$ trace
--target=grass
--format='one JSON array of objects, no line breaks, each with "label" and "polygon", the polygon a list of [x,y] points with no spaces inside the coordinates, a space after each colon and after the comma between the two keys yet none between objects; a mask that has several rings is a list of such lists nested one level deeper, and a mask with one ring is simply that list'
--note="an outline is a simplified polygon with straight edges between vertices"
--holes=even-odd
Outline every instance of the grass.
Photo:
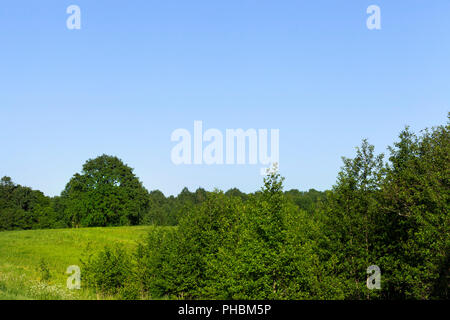
[{"label": "grass", "polygon": [[0,299],[52,299],[97,299],[96,294],[82,286],[82,290],[70,290],[66,288],[66,282],[69,275],[65,272],[70,265],[80,265],[80,259],[89,249],[94,251],[115,243],[121,243],[131,249],[153,229],[159,227],[147,226],[131,227],[86,228],[74,229],[36,230],[0,232]]}]

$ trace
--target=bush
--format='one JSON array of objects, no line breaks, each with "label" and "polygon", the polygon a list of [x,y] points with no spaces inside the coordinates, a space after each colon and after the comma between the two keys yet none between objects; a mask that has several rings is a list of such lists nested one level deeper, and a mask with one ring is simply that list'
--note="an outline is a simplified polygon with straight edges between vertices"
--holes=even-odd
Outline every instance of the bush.
[{"label": "bush", "polygon": [[43,259],[41,259],[39,263],[39,272],[41,281],[46,281],[50,280],[51,276],[49,266],[47,261]]},{"label": "bush", "polygon": [[82,278],[88,287],[94,288],[99,294],[112,296],[117,295],[123,296],[121,298],[137,299],[139,295],[138,290],[134,288],[132,261],[131,257],[126,252],[123,246],[117,245],[111,247],[105,246],[104,249],[97,253],[89,255],[86,261],[81,261],[82,267]]}]

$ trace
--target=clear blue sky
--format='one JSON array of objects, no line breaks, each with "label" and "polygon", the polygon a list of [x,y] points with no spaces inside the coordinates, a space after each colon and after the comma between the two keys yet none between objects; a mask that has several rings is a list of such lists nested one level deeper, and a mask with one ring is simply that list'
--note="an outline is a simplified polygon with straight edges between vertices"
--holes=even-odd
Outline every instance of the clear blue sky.
[{"label": "clear blue sky", "polygon": [[[237,187],[245,191],[254,191],[261,186],[260,166],[174,166],[169,154],[174,144],[170,139],[171,132],[178,128],[192,129],[194,120],[202,120],[205,128],[229,129],[236,128],[275,128],[280,130],[280,166],[288,188],[323,190],[332,187],[341,164],[340,156],[352,156],[361,139],[368,138],[380,153],[395,140],[400,130],[408,123],[415,130],[445,123],[450,104],[450,0],[421,1],[415,0],[270,1],[258,0],[196,1],[159,1],[41,0],[37,1],[3,0],[0,4],[0,176],[9,175],[17,183],[41,190],[49,195],[59,194],[74,173],[79,172],[85,160],[105,153],[118,156],[131,166],[149,190],[159,189],[166,194],[176,194],[185,186],[194,189],[201,186],[207,189]],[[382,30],[369,31],[366,27],[366,8],[372,4],[380,5]],[[71,3],[81,7],[81,30],[68,30],[66,9]]]}]

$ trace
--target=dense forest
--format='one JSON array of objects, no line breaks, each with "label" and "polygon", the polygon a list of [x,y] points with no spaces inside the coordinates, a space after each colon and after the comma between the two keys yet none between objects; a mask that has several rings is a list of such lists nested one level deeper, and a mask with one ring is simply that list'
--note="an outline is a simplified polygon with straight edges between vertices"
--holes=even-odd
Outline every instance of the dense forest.
[{"label": "dense forest", "polygon": [[[206,299],[448,299],[450,260],[449,180],[450,176],[450,122],[445,125],[424,130],[417,134],[407,128],[401,132],[396,142],[389,148],[387,157],[376,153],[374,146],[364,140],[353,158],[343,158],[343,165],[331,190],[324,192],[314,191],[283,190],[283,179],[275,168],[268,172],[260,191],[250,194],[241,193],[238,189],[208,192],[202,189],[191,192],[185,188],[177,197],[166,197],[159,191],[148,192],[130,168],[115,157],[105,155],[86,162],[80,174],[75,174],[59,197],[49,198],[38,192],[15,184],[6,176],[0,182],[0,226],[1,230],[151,224],[176,227],[155,229],[135,252],[128,252],[119,245],[112,245],[99,252],[86,255],[82,260],[84,282],[102,294],[131,299],[149,298]],[[369,290],[366,285],[367,267],[377,265],[382,273],[381,290]]]},{"label": "dense forest", "polygon": [[[15,184],[10,177],[4,176],[0,181],[0,231],[55,228],[96,227],[133,225],[149,225],[174,226],[178,224],[181,217],[192,208],[202,204],[212,192],[199,188],[193,192],[185,188],[176,196],[166,197],[161,191],[157,190],[148,192],[134,174],[133,170],[116,157],[105,155],[85,162],[81,174],[75,174],[59,197],[47,197],[41,192],[30,188]],[[312,213],[319,202],[325,199],[325,193],[312,189],[307,192],[301,192],[295,189],[286,192],[286,196],[302,209]],[[237,187],[224,192],[227,197],[237,197],[244,201],[251,195],[241,192]]]}]

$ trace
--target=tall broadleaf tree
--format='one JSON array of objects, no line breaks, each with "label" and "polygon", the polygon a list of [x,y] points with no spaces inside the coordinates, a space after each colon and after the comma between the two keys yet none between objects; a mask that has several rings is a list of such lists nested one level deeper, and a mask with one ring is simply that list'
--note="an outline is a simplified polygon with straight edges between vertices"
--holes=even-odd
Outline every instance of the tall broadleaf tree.
[{"label": "tall broadleaf tree", "polygon": [[428,299],[433,298],[448,299],[450,260],[450,217],[449,213],[450,177],[450,125],[442,126],[423,131],[422,135],[418,136],[414,134],[407,128],[400,134],[399,141],[390,148],[390,163],[387,176],[383,185],[382,218],[380,222],[380,233],[385,241],[383,245],[379,247],[384,269],[385,299],[401,298]]},{"label": "tall broadleaf tree", "polygon": [[104,226],[135,225],[139,224],[141,218],[148,209],[149,200],[148,192],[143,186],[141,182],[135,175],[132,168],[123,163],[119,158],[106,155],[101,156],[87,161],[83,166],[81,174],[75,174],[62,193],[61,198],[64,200],[66,213],[70,218],[71,223],[73,227],[85,226]]},{"label": "tall broadleaf tree", "polygon": [[362,146],[358,148],[354,159],[343,158],[344,165],[339,173],[337,182],[328,196],[328,200],[324,217],[325,223],[324,237],[322,241],[326,242],[325,246],[327,247],[325,260],[335,259],[336,263],[333,271],[340,280],[347,298],[355,299],[368,298],[376,293],[366,290],[366,271],[369,266],[377,263],[377,254],[376,249],[379,244],[375,229],[379,208],[380,188],[384,175],[383,154],[375,155],[374,146],[363,140]]}]

